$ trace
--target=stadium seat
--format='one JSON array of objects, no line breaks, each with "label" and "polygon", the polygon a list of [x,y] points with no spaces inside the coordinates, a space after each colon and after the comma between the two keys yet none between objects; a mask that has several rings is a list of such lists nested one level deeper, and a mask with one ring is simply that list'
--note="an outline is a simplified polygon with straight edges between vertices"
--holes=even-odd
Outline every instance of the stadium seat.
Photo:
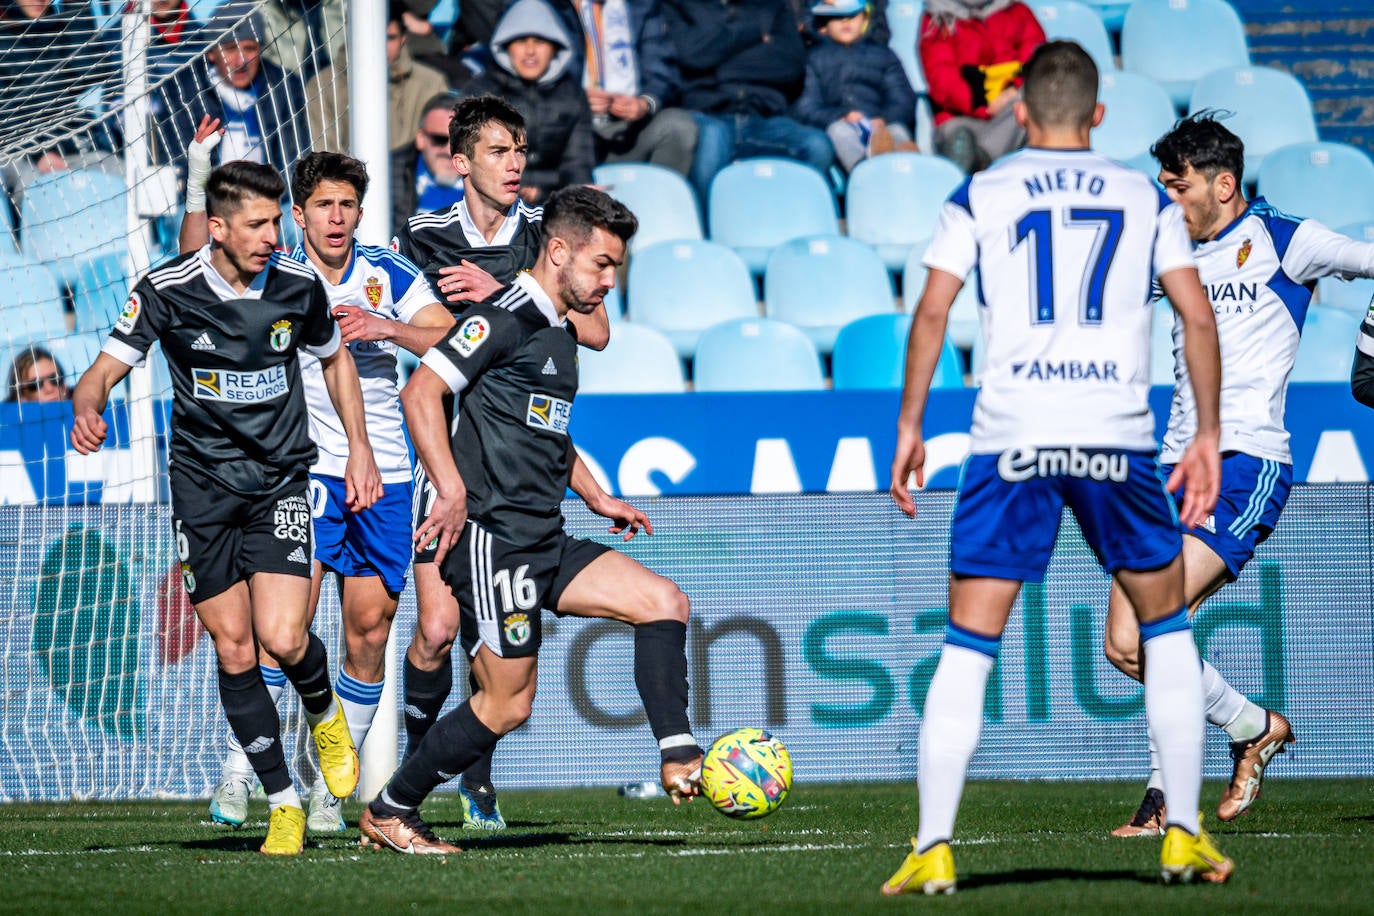
[{"label": "stadium seat", "polygon": [[1154,306],[1151,337],[1150,380],[1151,385],[1162,385],[1173,386],[1175,381],[1172,331],[1175,318],[1173,308],[1169,300],[1161,298]]},{"label": "stadium seat", "polygon": [[1140,73],[1156,80],[1167,90],[1176,108],[1182,110],[1189,104],[1194,82],[1204,75],[1219,68],[1249,66],[1250,57],[1243,24],[1233,7],[1224,0],[1135,0],[1126,11],[1121,31],[1121,69]]},{"label": "stadium seat", "polygon": [[[1364,315],[1374,299],[1374,279],[1358,279],[1347,281],[1332,277],[1318,280],[1315,303],[1327,307],[1336,308]],[[1338,227],[1334,230],[1361,242],[1374,243],[1374,218]]]},{"label": "stadium seat", "polygon": [[800,330],[784,322],[766,318],[734,319],[714,326],[702,334],[694,360],[693,382],[695,390],[700,392],[822,390],[824,385],[819,355],[808,337]]},{"label": "stadium seat", "polygon": [[895,274],[903,268],[914,244],[933,234],[943,202],[965,179],[964,173],[945,157],[919,153],[896,152],[859,161],[851,173],[846,194],[846,226],[848,235],[874,247],[889,270]]},{"label": "stadium seat", "polygon": [[77,259],[77,277],[72,289],[75,329],[79,331],[108,331],[122,310],[132,284],[127,275],[124,257],[111,251],[96,256]]},{"label": "stadium seat", "polygon": [[[977,289],[978,277],[976,269],[967,279],[956,298],[950,311],[946,333],[959,349],[972,350],[980,336],[981,324]],[[927,270],[921,261],[929,240],[924,240],[914,246],[903,271],[903,308],[906,313],[913,313],[925,283]]]},{"label": "stadium seat", "polygon": [[1119,35],[1123,27],[1126,10],[1131,5],[1130,0],[1083,0],[1083,2],[1099,16],[1110,35]]},{"label": "stadium seat", "polygon": [[76,258],[127,250],[126,190],[123,181],[103,171],[78,169],[41,176],[27,187],[21,205],[21,249],[26,256],[47,265],[65,287],[77,282]]},{"label": "stadium seat", "polygon": [[19,342],[33,341],[40,343],[46,339],[66,335],[68,331],[61,290],[52,272],[44,265],[25,262],[0,263],[0,287],[6,297],[2,312],[4,324],[0,337]]},{"label": "stadium seat", "polygon": [[682,393],[685,387],[682,363],[668,337],[651,327],[622,321],[613,329],[609,345],[602,352],[579,348],[579,393]]},{"label": "stadium seat", "polygon": [[1076,0],[1032,0],[1030,5],[1048,40],[1065,39],[1077,42],[1095,61],[1102,75],[1117,69],[1110,36],[1101,16],[1092,8]]},{"label": "stadium seat", "polygon": [[894,0],[886,7],[886,16],[889,28],[889,46],[899,58],[910,83],[917,96],[914,139],[921,149],[933,149],[933,112],[928,95],[928,86],[924,76],[917,49],[923,6],[922,0]]},{"label": "stadium seat", "polygon": [[1313,305],[1308,309],[1294,366],[1289,380],[1293,382],[1349,382],[1359,326],[1362,320],[1362,315],[1339,309]]},{"label": "stadium seat", "polygon": [[691,358],[703,330],[724,320],[759,316],[755,287],[748,268],[734,250],[718,243],[701,239],[659,243],[642,249],[630,259],[627,283],[630,319],[658,330],[671,340],[680,358]]},{"label": "stadium seat", "polygon": [[684,177],[671,169],[647,163],[608,163],[596,167],[593,172],[593,181],[631,209],[639,221],[639,227],[630,244],[631,254],[661,241],[684,239],[701,239],[703,235],[695,195]]},{"label": "stadium seat", "polygon": [[[838,333],[832,357],[832,385],[837,390],[868,389],[901,389],[904,381],[906,348],[912,317],[904,314],[866,316],[846,324]],[[932,380],[932,388],[957,388],[963,386],[962,356],[947,335]]]},{"label": "stadium seat", "polygon": [[1362,150],[1346,144],[1329,142],[1308,142],[1288,145],[1275,150],[1265,157],[1257,178],[1258,193],[1279,210],[1296,216],[1315,219],[1332,228],[1374,219],[1374,162]]},{"label": "stadium seat", "polygon": [[78,379],[94,362],[106,338],[105,334],[93,332],[69,333],[45,342],[38,342],[52,353],[64,372],[69,387],[74,387]]},{"label": "stadium seat", "polygon": [[772,249],[786,240],[813,235],[836,235],[839,229],[834,198],[826,179],[813,168],[795,161],[765,157],[740,160],[729,164],[716,174],[710,188],[708,214],[711,240],[730,246],[738,252],[754,275],[762,274]]},{"label": "stadium seat", "polygon": [[1105,106],[1103,121],[1091,134],[1093,149],[1110,158],[1153,175],[1158,173],[1157,164],[1149,152],[1153,143],[1174,125],[1177,115],[1168,93],[1152,78],[1124,70],[1105,73],[1101,75],[1099,99]]},{"label": "stadium seat", "polygon": [[895,312],[894,293],[885,267],[875,251],[865,243],[844,236],[832,235],[790,240],[776,247],[769,258],[764,279],[765,315],[802,328],[822,355],[832,351],[839,328],[861,316]]},{"label": "stadium seat", "polygon": [[1245,182],[1252,186],[1257,181],[1264,159],[1268,153],[1290,144],[1316,141],[1318,137],[1312,102],[1302,83],[1285,71],[1263,66],[1242,66],[1214,70],[1197,80],[1189,108],[1190,113],[1210,109],[1234,113],[1222,122],[1243,140],[1245,147]]}]

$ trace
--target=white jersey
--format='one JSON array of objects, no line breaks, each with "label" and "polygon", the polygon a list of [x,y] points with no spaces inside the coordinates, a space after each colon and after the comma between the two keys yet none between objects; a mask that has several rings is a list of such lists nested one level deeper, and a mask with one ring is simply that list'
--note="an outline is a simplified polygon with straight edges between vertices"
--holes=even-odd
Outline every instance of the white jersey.
[{"label": "white jersey", "polygon": [[[1222,368],[1220,408],[1221,432],[1220,449],[1291,464],[1289,434],[1284,426],[1287,383],[1296,358],[1300,334],[1317,279],[1334,275],[1345,279],[1374,276],[1374,245],[1354,241],[1312,220],[1301,220],[1279,212],[1257,197],[1240,217],[1212,240],[1197,245],[1194,250],[1202,282],[1215,311]],[[1182,358],[1182,329],[1175,315],[1173,333],[1176,382],[1161,460],[1176,463],[1196,431],[1196,407],[1186,365]]]},{"label": "white jersey", "polygon": [[[337,286],[322,277],[331,309],[341,305],[364,306],[389,319],[409,323],[422,308],[438,300],[414,263],[387,248],[361,245],[355,242],[352,260],[342,281]],[[356,364],[362,390],[367,432],[383,483],[402,483],[413,478],[399,399],[396,343],[385,340],[376,342],[356,341],[347,345]],[[301,367],[312,436],[318,447],[318,458],[311,473],[343,477],[349,452],[344,429],[329,397],[319,360],[302,353]],[[311,264],[301,243],[289,255],[302,263]]]},{"label": "white jersey", "polygon": [[944,204],[938,227],[924,258],[925,266],[965,278],[977,267],[985,359],[973,415],[970,450],[974,453],[998,452],[1015,447],[1085,446],[1154,451],[1154,425],[1148,405],[1152,276],[1194,266],[1181,212],[1144,173],[1125,168],[1091,151],[1032,149],[1018,151],[965,181]]}]

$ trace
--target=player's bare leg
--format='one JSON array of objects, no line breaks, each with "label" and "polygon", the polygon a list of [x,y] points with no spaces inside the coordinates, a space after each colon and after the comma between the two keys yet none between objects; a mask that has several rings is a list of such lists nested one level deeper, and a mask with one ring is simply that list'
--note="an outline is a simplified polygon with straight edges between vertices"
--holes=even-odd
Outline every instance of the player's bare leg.
[{"label": "player's bare leg", "polygon": [[700,794],[700,771],[703,754],[691,732],[687,712],[688,689],[685,644],[690,605],[686,596],[672,581],[653,572],[625,554],[610,551],[593,560],[571,580],[559,599],[559,611],[579,616],[619,620],[634,627],[636,684],[661,751],[661,782],[676,805]]}]

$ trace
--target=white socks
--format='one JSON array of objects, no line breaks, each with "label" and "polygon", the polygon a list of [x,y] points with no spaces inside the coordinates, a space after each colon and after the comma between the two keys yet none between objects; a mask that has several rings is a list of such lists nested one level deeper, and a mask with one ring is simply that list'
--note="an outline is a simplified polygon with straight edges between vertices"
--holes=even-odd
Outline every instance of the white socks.
[{"label": "white socks", "polygon": [[996,657],[977,650],[954,645],[946,642],[927,694],[920,730],[918,756],[919,819],[916,847],[921,852],[936,842],[951,838],[970,759],[976,748],[981,731],[986,684]]},{"label": "white socks", "polygon": [[1232,741],[1248,741],[1257,737],[1264,731],[1267,720],[1265,710],[1252,702],[1226,682],[1210,663],[1204,661],[1202,676],[1207,721],[1226,730]]},{"label": "white socks", "polygon": [[335,694],[344,711],[345,717],[355,746],[361,750],[379,705],[384,682],[368,683],[355,679],[340,669],[334,687]]},{"label": "white socks", "polygon": [[1164,792],[1169,812],[1168,821],[1196,834],[1198,827],[1198,806],[1200,793],[1204,719],[1201,666],[1185,610],[1181,609],[1177,614],[1141,627],[1146,657],[1145,676],[1145,702],[1150,731],[1158,746]]}]

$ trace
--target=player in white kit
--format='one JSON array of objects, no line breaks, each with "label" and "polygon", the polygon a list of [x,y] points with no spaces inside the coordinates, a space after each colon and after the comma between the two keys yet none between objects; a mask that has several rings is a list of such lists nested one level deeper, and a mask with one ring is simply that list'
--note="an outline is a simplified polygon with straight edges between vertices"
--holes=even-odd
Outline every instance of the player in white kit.
[{"label": "player in white kit", "polygon": [[[1374,277],[1374,245],[1352,240],[1319,224],[1278,212],[1260,197],[1248,202],[1242,192],[1244,153],[1242,141],[1206,111],[1180,121],[1151,148],[1161,165],[1159,180],[1183,210],[1199,273],[1214,310],[1224,371],[1220,395],[1222,468],[1221,491],[1214,513],[1184,538],[1185,595],[1190,613],[1236,576],[1275,527],[1292,483],[1292,458],[1284,422],[1286,391],[1315,282],[1321,277]],[[1208,662],[1203,665],[1206,720],[1228,732],[1234,771],[1216,811],[1227,822],[1244,813],[1259,795],[1264,771],[1273,756],[1295,740],[1291,724],[1281,712],[1262,709],[1228,684]],[[1176,385],[1161,456],[1166,468],[1179,460],[1198,423],[1187,366],[1180,360],[1182,329],[1173,329]],[[1112,588],[1104,648],[1112,664],[1138,681],[1141,675],[1138,629],[1129,599],[1119,588]],[[1150,781],[1136,815],[1112,832],[1117,836],[1159,835],[1169,814],[1153,746]]]},{"label": "player in white kit", "polygon": [[[1184,602],[1180,523],[1190,526],[1207,518],[1217,497],[1219,352],[1212,313],[1198,279],[1182,217],[1144,174],[1119,166],[1089,150],[1090,131],[1102,118],[1096,65],[1077,44],[1057,40],[1041,47],[1024,66],[1024,87],[1015,114],[1028,131],[1028,146],[965,181],[948,199],[924,261],[930,271],[911,329],[890,492],[902,511],[915,517],[908,479],[924,484],[923,413],[952,303],[971,270],[979,269],[986,359],[951,525],[949,619],[942,653],[924,704],[918,751],[919,825],[910,853],[881,889],[885,894],[951,892],[957,883],[950,842],[967,769],[981,730],[985,686],[1021,582],[1042,582],[1066,504],[1101,564],[1130,595],[1139,615],[1148,662],[1145,692],[1148,721],[1160,740],[1165,782],[1177,799],[1160,858],[1164,881],[1225,880],[1233,869],[1198,823],[1203,721],[1200,666]],[[1185,324],[1185,348],[1198,406],[1197,433],[1166,484],[1187,489],[1181,512],[1175,508],[1156,460],[1148,396],[1151,277],[1157,277]]]},{"label": "player in white kit", "polygon": [[[342,469],[348,457],[342,426],[324,387],[318,359],[300,359],[312,437],[320,453],[311,470],[310,498],[315,536],[311,607],[317,606],[324,572],[337,575],[346,653],[334,683],[355,744],[362,747],[383,690],[386,644],[412,554],[410,543],[412,472],[400,409],[396,355],[398,346],[421,355],[454,324],[415,264],[387,248],[361,245],[354,239],[368,182],[364,163],[339,153],[311,153],[296,164],[292,175],[293,215],[303,235],[290,257],[313,268],[325,284],[332,313],[359,369],[367,428],[385,488],[384,496],[366,512],[352,513],[346,506]],[[252,783],[245,756],[231,736],[220,783],[211,799],[211,819],[234,826],[242,824]],[[346,829],[338,801],[317,780],[310,793],[307,826],[314,832],[336,832]],[[281,672],[263,665],[264,677],[271,691]]]}]

